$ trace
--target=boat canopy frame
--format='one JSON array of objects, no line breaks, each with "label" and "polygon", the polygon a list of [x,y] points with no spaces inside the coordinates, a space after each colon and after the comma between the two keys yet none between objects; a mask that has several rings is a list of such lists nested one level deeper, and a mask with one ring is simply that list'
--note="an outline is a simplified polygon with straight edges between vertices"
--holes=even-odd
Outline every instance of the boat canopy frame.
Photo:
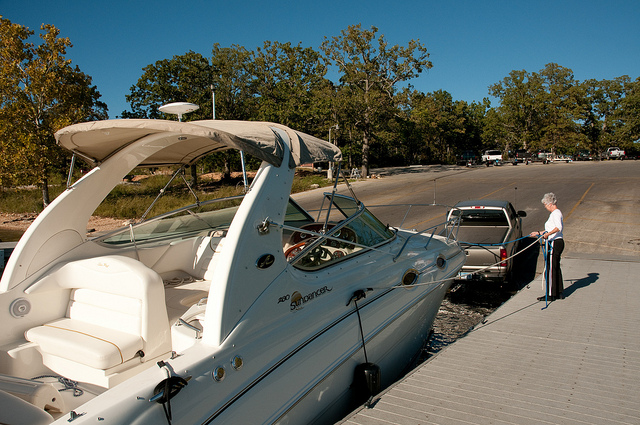
[{"label": "boat canopy frame", "polygon": [[292,168],[307,163],[327,161],[340,162],[343,157],[338,147],[318,138],[276,123],[255,121],[207,120],[183,122],[143,119],[117,119],[113,120],[86,122],[72,125],[64,128],[55,133],[56,140],[59,145],[87,161],[91,166],[97,166],[128,145],[151,135],[162,133],[164,137],[178,137],[180,142],[152,154],[139,163],[138,167],[154,167],[168,165],[191,165],[201,157],[214,152],[235,149],[252,155],[279,168],[284,158],[283,140],[274,129],[284,131],[289,138],[291,154],[288,166]]}]

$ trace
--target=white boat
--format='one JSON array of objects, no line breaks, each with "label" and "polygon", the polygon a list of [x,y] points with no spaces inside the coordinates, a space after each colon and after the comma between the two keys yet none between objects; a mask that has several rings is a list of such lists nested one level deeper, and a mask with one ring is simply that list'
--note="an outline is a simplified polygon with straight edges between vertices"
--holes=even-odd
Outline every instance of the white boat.
[{"label": "white boat", "polygon": [[[290,198],[290,191],[297,164],[341,160],[340,151],[330,143],[274,123],[227,121],[178,122],[154,120],[111,120],[72,125],[55,133],[58,143],[94,165],[93,169],[73,184],[41,213],[16,246],[0,282],[0,424],[89,423],[122,424],[275,424],[332,423],[400,377],[423,346],[448,286],[464,263],[464,255],[454,238],[429,232],[408,231],[383,225],[356,197],[337,194],[336,186],[325,195],[321,210],[313,217]],[[239,149],[264,161],[245,196],[200,203],[97,237],[87,237],[87,223],[95,209],[135,166],[189,165],[204,155],[225,149]]]}]

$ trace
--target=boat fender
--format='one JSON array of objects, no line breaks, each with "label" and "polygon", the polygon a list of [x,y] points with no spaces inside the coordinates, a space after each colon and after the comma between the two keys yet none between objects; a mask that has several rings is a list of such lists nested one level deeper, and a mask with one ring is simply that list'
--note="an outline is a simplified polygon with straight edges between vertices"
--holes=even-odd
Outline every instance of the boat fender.
[{"label": "boat fender", "polygon": [[354,385],[358,399],[362,399],[366,398],[365,406],[369,408],[372,404],[373,397],[379,393],[381,389],[381,370],[379,366],[373,363],[367,362],[368,363],[363,363],[356,366],[354,374]]}]

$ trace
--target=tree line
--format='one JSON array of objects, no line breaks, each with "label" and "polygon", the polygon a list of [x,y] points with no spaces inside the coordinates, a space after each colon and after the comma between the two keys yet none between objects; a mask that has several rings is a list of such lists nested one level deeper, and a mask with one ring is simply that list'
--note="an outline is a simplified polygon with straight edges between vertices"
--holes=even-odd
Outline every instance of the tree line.
[{"label": "tree line", "polygon": [[[424,94],[410,84],[432,65],[426,47],[418,40],[411,40],[404,46],[390,45],[376,27],[366,29],[354,24],[333,37],[326,37],[318,49],[270,40],[252,51],[238,45],[226,47],[213,43],[210,57],[191,51],[146,66],[126,97],[130,109],[120,112],[122,118],[171,118],[160,112],[159,106],[176,100],[198,104],[200,109],[185,116],[184,120],[211,119],[221,119],[274,121],[330,141],[341,147],[347,168],[359,167],[366,176],[372,167],[454,162],[463,151],[497,149],[505,152],[519,149],[551,151],[560,154],[573,154],[585,149],[597,154],[612,145],[635,150],[640,134],[640,80],[622,76],[612,80],[576,80],[571,70],[552,62],[539,72],[514,71],[488,88],[488,95],[496,99],[494,107],[488,97],[479,103],[456,100],[444,89]],[[69,159],[54,143],[53,132],[71,123],[107,118],[106,108],[90,78],[65,59],[66,49],[72,45],[53,25],[43,25],[39,34],[41,41],[38,45],[28,41],[35,32],[0,17],[0,89],[0,186],[37,181],[45,190],[48,176]],[[217,155],[206,160],[208,167],[229,168],[235,159],[228,155]]]}]

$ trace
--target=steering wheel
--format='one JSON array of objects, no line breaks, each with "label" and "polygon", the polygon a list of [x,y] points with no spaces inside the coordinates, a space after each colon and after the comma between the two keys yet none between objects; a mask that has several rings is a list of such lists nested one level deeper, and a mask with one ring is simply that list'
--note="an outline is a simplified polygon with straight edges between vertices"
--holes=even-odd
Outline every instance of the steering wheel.
[{"label": "steering wheel", "polygon": [[289,261],[301,252],[304,248],[307,243],[312,242],[313,239],[308,239],[310,240],[305,240],[294,245],[287,249],[285,253],[286,260]]},{"label": "steering wheel", "polygon": [[333,255],[329,249],[320,245],[314,248],[308,253],[300,259],[300,264],[306,266],[318,266],[333,259]]},{"label": "steering wheel", "polygon": [[[317,266],[325,262],[331,261],[334,257],[330,250],[322,246],[316,246],[301,259],[301,265],[308,266]],[[303,250],[305,249],[306,245],[313,242],[316,238],[312,238],[296,244],[288,249],[285,253],[286,260],[290,261]]]}]

